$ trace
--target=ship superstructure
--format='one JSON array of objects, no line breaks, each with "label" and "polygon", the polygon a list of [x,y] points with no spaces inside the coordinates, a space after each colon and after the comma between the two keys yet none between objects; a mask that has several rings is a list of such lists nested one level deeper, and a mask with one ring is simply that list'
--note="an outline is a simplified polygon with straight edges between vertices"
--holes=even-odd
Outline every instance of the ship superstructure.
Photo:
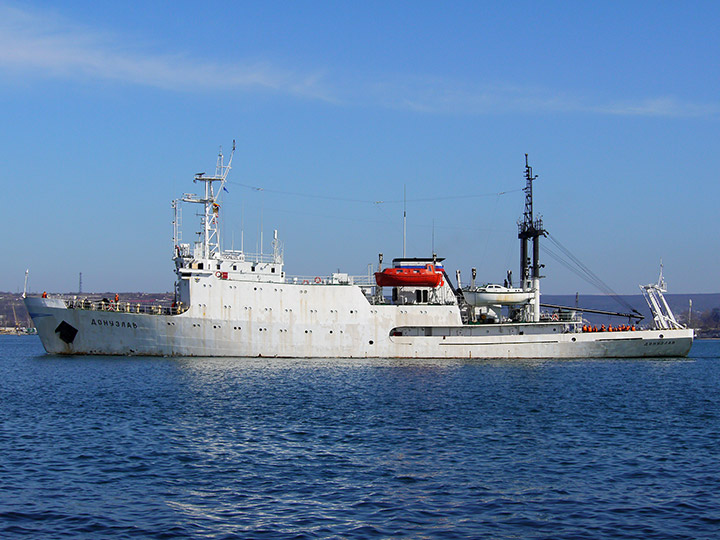
[{"label": "ship superstructure", "polygon": [[[526,159],[525,212],[518,228],[521,245],[521,286],[514,289],[510,274],[504,285],[475,286],[475,275],[469,288],[454,287],[444,270],[442,257],[394,259],[392,267],[382,270],[382,255],[377,273],[358,277],[339,272],[326,276],[289,276],[285,274],[282,245],[274,231],[271,254],[253,254],[240,250],[223,250],[219,239],[220,201],[233,158],[226,165],[221,151],[213,177],[198,173],[193,181],[203,187],[201,195],[187,194],[173,202],[173,255],[176,277],[173,305],[149,308],[118,301],[91,302],[83,299],[26,297],[25,302],[47,352],[59,354],[110,354],[133,355],[393,358],[552,358],[685,356],[693,341],[693,331],[682,327],[671,314],[659,286],[648,290],[655,323],[652,328],[642,330],[629,326],[614,332],[589,332],[580,311],[562,307],[544,316],[540,311],[540,287],[539,238],[545,234],[541,218],[534,218],[532,194],[533,173]],[[182,242],[180,232],[180,202],[201,205],[199,238],[192,246]],[[532,260],[527,244],[532,243]]]}]

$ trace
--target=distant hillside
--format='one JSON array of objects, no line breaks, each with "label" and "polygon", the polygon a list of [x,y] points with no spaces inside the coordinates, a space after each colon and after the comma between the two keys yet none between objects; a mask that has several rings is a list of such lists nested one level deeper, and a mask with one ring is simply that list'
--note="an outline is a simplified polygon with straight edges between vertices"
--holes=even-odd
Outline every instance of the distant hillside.
[{"label": "distant hillside", "polygon": [[[692,300],[692,313],[691,326],[698,328],[702,314],[706,315],[720,308],[720,293],[712,293],[708,294],[668,294],[664,295],[673,313],[681,322],[686,323],[688,314],[690,300]],[[627,312],[626,308],[611,297],[600,295],[579,295],[577,305],[581,308],[620,312]],[[644,297],[640,295],[625,295],[619,297],[647,318],[642,324],[647,324],[651,319],[650,311]],[[575,295],[543,295],[542,303],[575,307]],[[604,324],[622,322],[622,319],[600,315],[585,314],[585,318],[594,324]],[[712,337],[717,337],[713,333]]]},{"label": "distant hillside", "polygon": [[[668,294],[664,295],[672,310],[677,314],[688,310],[689,300],[692,300],[693,311],[703,311],[720,307],[720,293],[712,293],[710,294]],[[612,297],[601,295],[581,295],[577,298],[579,306],[594,309],[613,311],[624,311],[621,305]],[[642,313],[649,316],[649,309],[643,296],[640,294],[619,296],[623,300]],[[542,295],[542,303],[575,306],[575,295]]]}]

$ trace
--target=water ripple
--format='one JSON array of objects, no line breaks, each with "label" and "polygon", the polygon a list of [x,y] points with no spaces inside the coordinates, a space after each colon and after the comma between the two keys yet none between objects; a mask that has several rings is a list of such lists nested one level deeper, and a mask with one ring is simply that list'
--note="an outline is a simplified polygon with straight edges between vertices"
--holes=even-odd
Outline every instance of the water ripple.
[{"label": "water ripple", "polygon": [[233,359],[65,358],[44,356],[36,338],[0,336],[0,538],[210,538],[214,539],[417,538],[581,539],[586,538],[716,538],[720,520],[718,508],[720,421],[720,343],[697,342],[689,360],[671,361],[386,361]]}]

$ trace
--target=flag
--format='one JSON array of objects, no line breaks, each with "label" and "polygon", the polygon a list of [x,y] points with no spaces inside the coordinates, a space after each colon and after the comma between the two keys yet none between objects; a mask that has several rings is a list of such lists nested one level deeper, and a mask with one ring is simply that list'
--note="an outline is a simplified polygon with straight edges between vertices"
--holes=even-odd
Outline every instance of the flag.
[{"label": "flag", "polygon": [[225,186],[223,186],[223,190],[228,193],[229,193],[229,192]]}]

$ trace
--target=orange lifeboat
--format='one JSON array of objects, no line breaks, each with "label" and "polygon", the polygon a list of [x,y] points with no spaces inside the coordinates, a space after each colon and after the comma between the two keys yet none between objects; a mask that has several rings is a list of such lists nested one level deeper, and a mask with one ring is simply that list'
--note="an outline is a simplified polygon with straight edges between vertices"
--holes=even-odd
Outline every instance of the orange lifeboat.
[{"label": "orange lifeboat", "polygon": [[443,275],[441,271],[437,270],[431,263],[421,267],[415,267],[405,266],[388,268],[380,272],[375,273],[376,284],[381,287],[389,286],[392,287],[402,286],[437,287],[443,284]]}]

